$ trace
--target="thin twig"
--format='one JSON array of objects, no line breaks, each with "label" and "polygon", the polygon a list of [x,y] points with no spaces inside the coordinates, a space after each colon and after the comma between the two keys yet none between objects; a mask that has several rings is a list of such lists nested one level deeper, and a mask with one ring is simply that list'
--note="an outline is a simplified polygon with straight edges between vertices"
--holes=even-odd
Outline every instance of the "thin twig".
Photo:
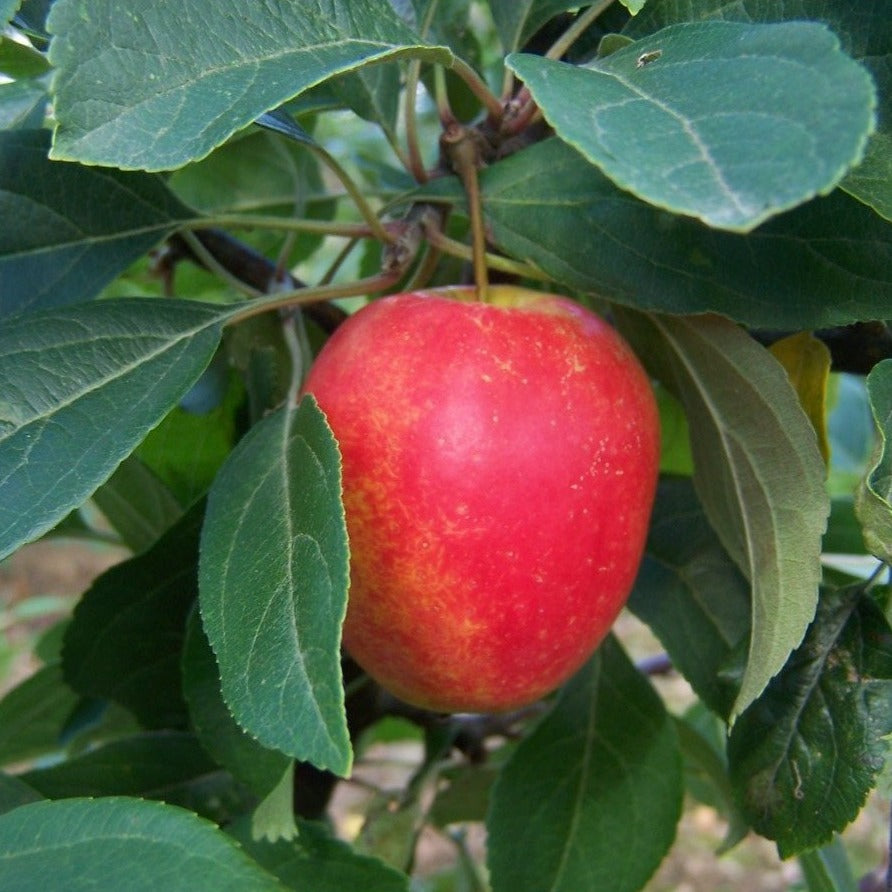
[{"label": "thin twig", "polygon": [[545,54],[546,59],[560,59],[584,33],[597,18],[612,4],[614,0],[601,0],[601,2],[593,4],[586,12],[581,14],[573,23],[555,42]]}]

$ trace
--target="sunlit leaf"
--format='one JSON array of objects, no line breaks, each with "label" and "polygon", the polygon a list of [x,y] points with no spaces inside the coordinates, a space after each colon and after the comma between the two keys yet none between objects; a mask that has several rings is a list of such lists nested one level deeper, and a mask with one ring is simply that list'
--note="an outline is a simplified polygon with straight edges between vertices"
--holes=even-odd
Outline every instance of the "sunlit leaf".
[{"label": "sunlit leaf", "polygon": [[186,0],[175,5],[176,27],[170,27],[171,8],[164,2],[129,8],[123,16],[114,0],[58,0],[47,21],[53,37],[49,57],[56,70],[54,85],[57,124],[52,153],[54,158],[151,170],[171,169],[204,156],[263,113],[331,77],[380,61],[408,56],[450,65],[452,55],[444,48],[428,48],[408,29],[386,0],[366,0],[361,4],[338,0],[328,4],[284,4],[273,7],[261,0],[248,0],[235,6],[225,0]]},{"label": "sunlit leaf", "polygon": [[728,22],[701,22],[671,26],[584,67],[533,56],[511,55],[506,62],[523,80],[556,133],[602,169],[619,186],[660,207],[699,218],[711,226],[746,232],[775,214],[831,190],[861,158],[874,124],[875,90],[869,74],[842,51],[830,29],[808,22],[756,25]]},{"label": "sunlit leaf", "polygon": [[718,20],[754,23],[807,20],[824,23],[838,36],[845,51],[864,65],[876,82],[878,97],[878,128],[868,143],[864,160],[844,178],[842,187],[873,208],[888,220],[892,220],[892,18],[884,2],[855,3],[845,0],[754,0],[730,3],[725,0],[649,0],[644,9],[627,23],[623,34],[634,37],[643,37],[670,24],[689,21]]}]

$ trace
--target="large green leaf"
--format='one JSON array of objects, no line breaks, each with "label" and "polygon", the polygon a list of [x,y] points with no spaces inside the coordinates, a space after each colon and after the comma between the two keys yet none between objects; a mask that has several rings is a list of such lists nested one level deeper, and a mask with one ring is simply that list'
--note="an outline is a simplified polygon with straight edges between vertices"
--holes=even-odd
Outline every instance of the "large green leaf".
[{"label": "large green leaf", "polygon": [[0,131],[0,218],[19,223],[0,228],[0,318],[27,309],[56,306],[91,298],[112,279],[195,214],[175,199],[159,176],[50,162],[47,156],[50,136],[47,130]]},{"label": "large green leaf", "polygon": [[253,427],[223,466],[211,490],[201,547],[200,600],[204,627],[219,662],[223,697],[237,722],[266,746],[343,775],[349,771],[352,755],[345,717],[340,665],[340,628],[346,609],[348,562],[346,531],[340,497],[340,458],[334,438],[314,400],[306,397],[297,409],[280,409]]},{"label": "large green leaf", "polygon": [[639,674],[614,638],[609,636],[586,666],[566,685],[553,709],[509,759],[492,792],[488,819],[489,863],[494,892],[565,892],[637,892],[657,867],[674,838],[682,797],[681,760],[672,722],[649,683]]},{"label": "large green leaf", "polygon": [[879,436],[875,459],[859,489],[855,504],[856,512],[861,523],[865,542],[871,552],[887,562],[892,562],[892,444],[892,360],[887,359],[875,366],[866,379],[872,411]]},{"label": "large green leaf", "polygon": [[814,432],[782,367],[766,350],[730,321],[717,316],[677,317],[620,312],[621,325],[640,355],[683,402],[690,424],[697,493],[721,541],[752,585],[752,623],[747,664],[731,714],[732,720],[760,694],[801,640],[815,610],[820,579],[821,541],[830,509],[825,490],[824,467]]},{"label": "large green leaf", "polygon": [[0,874],[6,887],[20,892],[45,892],[50,889],[77,892],[100,889],[125,889],[129,892],[157,892],[160,883],[167,892],[194,892],[207,889],[222,892],[283,892],[287,888],[248,857],[235,842],[212,824],[180,808],[156,802],[122,797],[110,797],[96,800],[78,799],[30,803],[0,816]]},{"label": "large green leaf", "polygon": [[838,591],[824,590],[815,620],[804,641],[766,691],[739,719],[731,734],[728,751],[732,779],[752,825],[761,834],[776,841],[782,858],[822,845],[858,815],[888,754],[888,742],[882,738],[892,733],[892,632],[879,607],[860,585]]},{"label": "large green leaf", "polygon": [[[776,217],[746,236],[714,230],[688,218],[666,214],[622,191],[570,147],[555,138],[533,146],[494,165],[481,173],[485,215],[493,241],[512,256],[528,261],[571,289],[594,293],[628,305],[674,313],[718,312],[753,326],[797,330],[892,317],[892,228],[860,203],[838,192]],[[421,192],[460,203],[464,198],[455,178],[444,178],[428,185]]]},{"label": "large green leaf", "polygon": [[739,675],[735,661],[743,658],[751,630],[750,589],[746,579],[724,549],[708,522],[689,479],[678,478],[662,481],[659,487],[644,557],[628,605],[637,616],[649,625],[666,649],[676,667],[690,683],[697,694],[712,710],[725,718],[729,715],[738,691]]},{"label": "large green leaf", "polygon": [[63,662],[66,678],[73,688],[82,694],[112,700],[128,708],[146,728],[183,727],[187,724],[186,708],[181,692],[180,656],[186,631],[186,621],[197,597],[198,546],[204,507],[200,503],[144,553],[109,569],[95,581],[78,604],[64,637]]},{"label": "large green leaf", "polygon": [[123,795],[162,800],[171,805],[178,805],[217,822],[227,821],[245,807],[245,797],[232,778],[213,761],[191,733],[162,731],[142,734],[105,743],[66,760],[25,772],[19,778],[47,799],[59,799],[86,796],[94,797]]},{"label": "large green leaf", "polygon": [[878,89],[878,127],[867,146],[866,155],[861,164],[847,175],[842,184],[844,188],[888,219],[892,219],[892,18],[885,0],[866,0],[856,3],[846,0],[742,0],[730,4],[725,0],[649,0],[644,10],[625,25],[624,33],[631,37],[644,37],[659,29],[678,22],[711,19],[744,22],[767,22],[805,20],[819,21],[829,26],[839,38],[845,51],[858,60],[871,72]]},{"label": "large green leaf", "polygon": [[521,77],[557,134],[575,147],[619,185],[658,207],[700,218],[710,226],[746,232],[775,214],[833,189],[849,168],[861,161],[868,136],[874,128],[874,84],[865,70],[842,52],[836,37],[823,25],[805,22],[758,25],[728,22],[703,22],[671,26],[583,68],[531,55],[511,55],[506,62]]},{"label": "large green leaf", "polygon": [[151,170],[171,169],[203,156],[263,113],[330,77],[373,63],[408,55],[449,65],[453,57],[446,48],[427,48],[403,23],[386,0],[271,5],[261,0],[248,0],[235,6],[225,0],[161,0],[122,12],[116,0],[58,0],[47,22],[53,35],[49,58],[57,70],[54,83],[57,123],[52,154],[56,158]]},{"label": "large green leaf", "polygon": [[82,504],[193,384],[210,359],[220,339],[222,324],[234,311],[185,301],[137,299],[101,301],[11,318],[0,327],[0,379],[5,383],[0,398],[0,558],[48,530],[74,508]]}]

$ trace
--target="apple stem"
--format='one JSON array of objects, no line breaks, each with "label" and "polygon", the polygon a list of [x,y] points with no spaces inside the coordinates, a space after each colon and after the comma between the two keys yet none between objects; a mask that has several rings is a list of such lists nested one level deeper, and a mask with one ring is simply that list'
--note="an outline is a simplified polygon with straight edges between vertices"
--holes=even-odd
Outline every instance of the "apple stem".
[{"label": "apple stem", "polygon": [[[405,92],[404,115],[408,156],[407,169],[417,182],[422,183],[427,182],[428,175],[423,162],[418,139],[416,111],[417,89],[420,78],[421,60],[414,59],[409,63]],[[427,38],[438,6],[438,0],[434,0],[428,4],[423,18],[418,27],[418,34],[423,38]]]},{"label": "apple stem", "polygon": [[[547,282],[554,281],[541,270],[531,265],[489,252],[485,254],[486,265],[490,268],[523,278]],[[469,261],[473,260],[473,250],[465,244],[449,237],[437,229],[426,230],[426,237],[429,243],[448,255]]]},{"label": "apple stem", "polygon": [[461,180],[466,193],[471,223],[474,273],[477,300],[483,302],[487,300],[488,284],[488,273],[486,259],[486,240],[482,210],[482,203],[477,172],[481,156],[480,136],[473,130],[457,123],[446,128],[441,137],[441,145],[453,168]]},{"label": "apple stem", "polygon": [[295,307],[345,297],[359,296],[386,291],[397,284],[404,272],[400,270],[381,273],[373,276],[342,284],[324,285],[281,292],[253,300],[238,307],[229,318],[225,324],[237,323],[276,308],[287,307]]},{"label": "apple stem", "polygon": [[[282,216],[251,214],[225,213],[205,217],[186,227],[181,232],[194,228],[203,229],[210,227],[245,229],[272,229],[284,231],[304,232],[314,234],[366,238],[376,237],[370,225],[363,223],[330,221]],[[378,221],[379,226],[384,227],[382,223]]]},{"label": "apple stem", "polygon": [[404,113],[408,159],[407,170],[417,182],[422,183],[427,182],[428,177],[420,150],[417,128],[416,108],[417,90],[420,74],[421,64],[419,60],[413,60],[409,66],[405,91],[405,100]]},{"label": "apple stem", "polygon": [[582,35],[588,28],[606,9],[612,5],[613,0],[603,0],[594,4],[578,17],[545,53],[545,57],[551,59],[560,59]]},{"label": "apple stem", "polygon": [[496,96],[477,72],[461,58],[455,56],[450,69],[463,80],[470,90],[486,109],[491,122],[497,124],[501,119],[505,108],[500,98]]},{"label": "apple stem", "polygon": [[179,234],[193,254],[206,269],[231,287],[238,293],[254,298],[262,296],[264,292],[260,291],[231,273],[207,248],[194,232],[187,230],[182,230]]}]

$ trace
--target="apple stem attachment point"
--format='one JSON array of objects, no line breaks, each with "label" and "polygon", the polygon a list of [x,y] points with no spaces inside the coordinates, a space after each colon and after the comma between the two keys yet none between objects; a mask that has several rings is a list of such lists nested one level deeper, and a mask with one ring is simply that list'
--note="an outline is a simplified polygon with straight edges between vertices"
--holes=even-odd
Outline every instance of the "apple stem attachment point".
[{"label": "apple stem attachment point", "polygon": [[461,180],[467,197],[472,233],[473,263],[477,300],[483,302],[487,301],[488,281],[488,273],[486,259],[486,240],[482,210],[482,203],[477,172],[481,162],[482,154],[481,137],[477,131],[457,123],[447,127],[441,136],[441,147],[452,168]]}]

